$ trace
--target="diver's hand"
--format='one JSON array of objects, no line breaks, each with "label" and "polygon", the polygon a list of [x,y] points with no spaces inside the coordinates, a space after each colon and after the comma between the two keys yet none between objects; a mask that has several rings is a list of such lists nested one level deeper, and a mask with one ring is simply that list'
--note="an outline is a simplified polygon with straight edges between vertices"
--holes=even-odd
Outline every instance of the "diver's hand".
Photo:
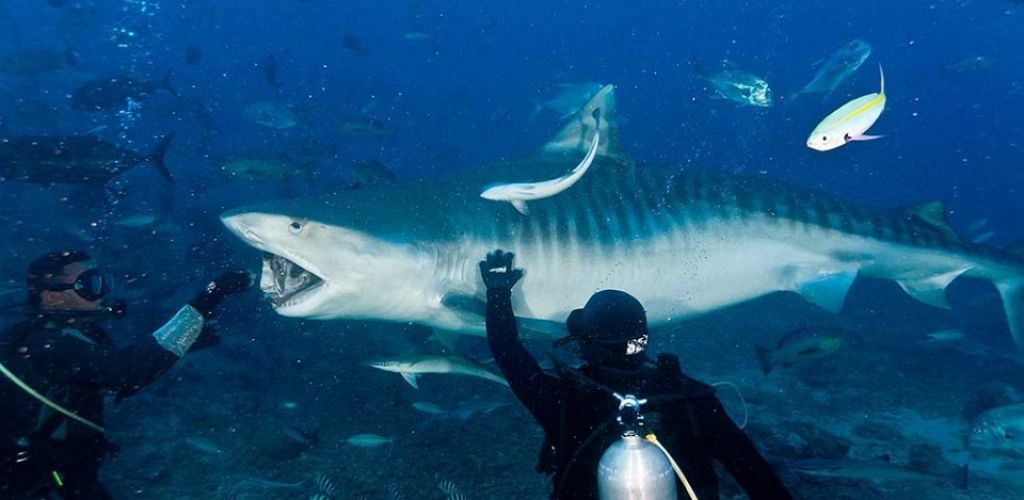
[{"label": "diver's hand", "polygon": [[249,271],[245,269],[235,269],[221,274],[208,285],[207,289],[213,292],[219,292],[223,294],[235,294],[243,292],[250,288],[254,285],[255,281],[254,275]]},{"label": "diver's hand", "polygon": [[211,318],[216,309],[228,295],[240,293],[252,287],[255,282],[254,275],[245,269],[235,269],[222,274],[215,279],[189,303],[195,308],[206,318]]},{"label": "diver's hand", "polygon": [[509,252],[505,252],[500,249],[487,254],[486,259],[479,264],[482,278],[487,289],[503,289],[510,290],[523,276],[523,271],[513,267],[514,253]]}]

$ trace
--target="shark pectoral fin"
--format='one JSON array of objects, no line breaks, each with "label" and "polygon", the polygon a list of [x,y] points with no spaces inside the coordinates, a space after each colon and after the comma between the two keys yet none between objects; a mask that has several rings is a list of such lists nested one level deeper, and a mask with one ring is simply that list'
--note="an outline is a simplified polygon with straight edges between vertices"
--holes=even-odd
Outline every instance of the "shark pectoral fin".
[{"label": "shark pectoral fin", "polygon": [[447,293],[442,297],[441,302],[444,306],[463,312],[470,313],[482,317],[486,315],[486,302],[474,295],[459,293]]},{"label": "shark pectoral fin", "polygon": [[563,322],[531,318],[526,318],[516,317],[518,327],[526,336],[536,338],[538,337],[552,339],[566,336],[568,332]]},{"label": "shark pectoral fin", "polygon": [[946,309],[950,308],[946,298],[945,289],[950,283],[970,268],[968,267],[928,277],[923,279],[909,280],[897,280],[897,282],[910,296],[919,301],[932,306]]},{"label": "shark pectoral fin", "polygon": [[413,373],[404,372],[400,373],[400,374],[407,383],[414,388],[418,389],[417,375]]},{"label": "shark pectoral fin", "polygon": [[996,287],[1002,298],[1009,328],[1018,347],[1022,351],[1024,351],[1024,278],[1018,277],[1014,279],[995,283]]},{"label": "shark pectoral fin", "polygon": [[525,201],[516,199],[517,200],[510,200],[510,202],[515,209],[520,213],[524,215],[529,215],[529,211]]},{"label": "shark pectoral fin", "polygon": [[862,134],[854,136],[850,136],[850,141],[869,141],[879,139],[884,137],[884,135],[871,135]]},{"label": "shark pectoral fin", "polygon": [[825,274],[821,274],[800,283],[796,286],[796,291],[806,300],[832,313],[838,313],[842,308],[847,294],[857,275],[857,271],[842,271]]},{"label": "shark pectoral fin", "polygon": [[444,330],[434,329],[432,334],[427,340],[437,341],[446,349],[450,351],[455,351],[458,345],[460,336],[458,333]]}]

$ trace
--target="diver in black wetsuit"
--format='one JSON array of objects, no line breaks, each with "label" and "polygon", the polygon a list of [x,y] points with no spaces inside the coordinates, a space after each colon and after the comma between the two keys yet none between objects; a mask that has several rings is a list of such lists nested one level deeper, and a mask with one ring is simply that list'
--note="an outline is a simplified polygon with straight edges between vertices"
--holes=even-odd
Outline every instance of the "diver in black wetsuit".
[{"label": "diver in black wetsuit", "polygon": [[254,278],[244,270],[229,271],[216,279],[152,335],[154,340],[135,347],[119,349],[98,323],[124,315],[124,304],[106,302],[111,283],[110,276],[97,271],[88,255],[79,251],[63,251],[40,256],[29,266],[26,318],[0,335],[0,414],[0,498],[23,499],[53,498],[98,499],[112,498],[98,481],[98,470],[104,457],[117,449],[106,438],[102,427],[104,396],[112,392],[118,401],[154,381],[189,350],[214,345],[219,341],[205,324],[227,295],[242,292],[251,286]]},{"label": "diver in black wetsuit", "polygon": [[[575,369],[558,362],[558,374],[545,373],[520,342],[511,302],[511,289],[522,276],[522,271],[513,267],[513,254],[498,250],[479,263],[487,292],[486,325],[488,340],[494,357],[514,392],[546,432],[537,471],[552,475],[553,499],[598,499],[596,468],[601,455],[621,436],[615,422],[620,402],[610,393],[628,393],[652,400],[643,410],[667,451],[675,458],[700,500],[718,500],[718,479],[711,459],[721,462],[752,499],[789,500],[790,493],[744,432],[736,426],[716,398],[712,387],[683,374],[676,356],[661,353],[653,363],[645,354],[648,335],[645,310],[635,298],[621,291],[607,290],[594,294],[583,309],[574,310],[567,320],[568,340],[577,341],[585,364]],[[686,498],[683,488],[678,489],[679,498]]]}]

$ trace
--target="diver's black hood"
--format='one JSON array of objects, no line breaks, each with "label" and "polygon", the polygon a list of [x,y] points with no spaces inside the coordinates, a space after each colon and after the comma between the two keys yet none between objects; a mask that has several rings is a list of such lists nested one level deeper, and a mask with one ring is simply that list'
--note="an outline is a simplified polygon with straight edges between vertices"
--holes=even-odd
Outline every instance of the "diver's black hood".
[{"label": "diver's black hood", "polygon": [[604,290],[594,294],[588,301],[583,309],[580,320],[581,336],[584,341],[595,341],[601,343],[618,343],[642,337],[648,334],[647,320],[644,308],[636,298],[625,292],[617,290]]}]

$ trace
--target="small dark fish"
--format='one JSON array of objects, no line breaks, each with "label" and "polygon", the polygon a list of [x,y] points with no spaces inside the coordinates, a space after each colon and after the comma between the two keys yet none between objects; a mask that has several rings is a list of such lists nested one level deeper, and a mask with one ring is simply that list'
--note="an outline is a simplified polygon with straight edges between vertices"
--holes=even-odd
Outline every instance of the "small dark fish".
[{"label": "small dark fish", "polygon": [[345,34],[342,39],[342,43],[345,50],[351,53],[362,56],[368,55],[371,51],[370,47],[363,42],[363,40],[356,35],[352,34]]},{"label": "small dark fish", "polygon": [[376,119],[370,119],[368,120],[350,121],[342,123],[340,127],[342,133],[353,138],[366,139],[389,138],[394,135],[394,130],[390,128],[382,122]]},{"label": "small dark fish", "polygon": [[184,56],[184,62],[188,65],[197,65],[203,58],[203,53],[200,47],[196,45],[190,45],[185,49]]},{"label": "small dark fish", "polygon": [[362,187],[388,185],[396,185],[399,181],[398,177],[380,161],[373,159],[353,163],[351,170],[355,180],[351,187]]},{"label": "small dark fish", "polygon": [[282,432],[290,439],[307,447],[311,447],[317,445],[318,439],[315,432],[307,431],[288,424],[282,424]]},{"label": "small dark fish", "polygon": [[145,163],[154,166],[168,183],[173,183],[173,179],[164,161],[164,156],[175,135],[171,133],[162,138],[150,154],[143,156],[105,141],[93,135],[73,136],[31,136],[0,139],[0,181],[6,180],[48,184],[53,183],[76,184],[104,184],[128,170]]},{"label": "small dark fish", "polygon": [[127,76],[115,76],[87,82],[74,91],[71,98],[71,108],[82,111],[101,111],[123,107],[129,99],[139,101],[147,98],[158,90],[164,90],[175,96],[179,95],[170,83],[172,73],[169,69],[159,81],[143,82]]},{"label": "small dark fish", "polygon": [[765,376],[769,374],[775,366],[789,367],[801,362],[827,357],[837,351],[845,341],[844,332],[832,329],[819,329],[803,327],[792,331],[780,338],[775,347],[770,349],[762,346],[756,346],[755,351]]},{"label": "small dark fish", "polygon": [[286,489],[295,489],[301,487],[305,481],[291,482],[286,482],[276,481],[261,477],[249,475],[239,475],[236,477],[238,486],[245,486],[252,487],[263,490]]},{"label": "small dark fish", "polygon": [[276,57],[272,54],[267,54],[261,62],[257,63],[257,68],[264,76],[265,82],[279,94],[281,93],[281,84],[278,78],[278,65]]},{"label": "small dark fish", "polygon": [[945,70],[959,73],[978,72],[990,69],[996,65],[997,61],[993,58],[981,54],[976,56],[970,56],[945,66]]},{"label": "small dark fish", "polygon": [[67,66],[78,67],[77,54],[69,48],[62,53],[47,49],[20,52],[7,57],[0,60],[0,73],[18,76],[34,76],[63,69]]}]

